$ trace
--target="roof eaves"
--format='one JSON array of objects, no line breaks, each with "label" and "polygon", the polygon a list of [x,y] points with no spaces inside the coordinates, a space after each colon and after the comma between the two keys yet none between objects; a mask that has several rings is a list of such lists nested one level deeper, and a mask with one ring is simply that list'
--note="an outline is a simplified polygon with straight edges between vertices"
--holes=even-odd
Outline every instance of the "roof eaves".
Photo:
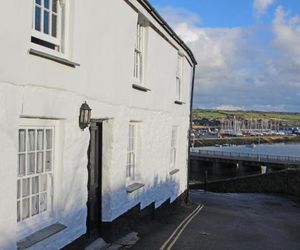
[{"label": "roof eaves", "polygon": [[137,0],[148,12],[156,21],[162,25],[162,26],[175,41],[185,50],[190,57],[194,65],[197,65],[197,62],[194,56],[192,51],[190,49],[183,41],[175,32],[163,18],[149,2],[148,0]]}]

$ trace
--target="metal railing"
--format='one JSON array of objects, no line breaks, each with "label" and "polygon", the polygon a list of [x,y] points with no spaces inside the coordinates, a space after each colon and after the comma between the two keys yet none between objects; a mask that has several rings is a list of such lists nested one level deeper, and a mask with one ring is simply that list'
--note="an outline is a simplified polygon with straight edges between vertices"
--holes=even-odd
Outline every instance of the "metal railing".
[{"label": "metal railing", "polygon": [[215,158],[238,159],[262,161],[266,161],[291,163],[300,163],[300,157],[288,156],[269,155],[265,154],[245,153],[230,152],[222,151],[205,150],[197,149],[193,148],[195,149],[191,149],[191,153],[195,154],[193,155],[208,157]]}]

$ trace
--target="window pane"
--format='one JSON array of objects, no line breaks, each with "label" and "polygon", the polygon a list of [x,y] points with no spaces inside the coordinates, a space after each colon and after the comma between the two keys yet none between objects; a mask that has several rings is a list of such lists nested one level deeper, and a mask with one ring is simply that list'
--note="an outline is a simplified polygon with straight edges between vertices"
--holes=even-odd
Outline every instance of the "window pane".
[{"label": "window pane", "polygon": [[48,9],[49,9],[49,0],[44,0],[44,7]]},{"label": "window pane", "polygon": [[176,78],[176,97],[179,101],[181,97],[181,83],[179,78]]},{"label": "window pane", "polygon": [[22,219],[25,219],[29,217],[29,198],[25,199],[23,199],[22,204]]},{"label": "window pane", "polygon": [[52,15],[52,33],[51,33],[53,37],[56,37],[57,35],[57,16],[53,14]]},{"label": "window pane", "polygon": [[21,186],[20,182],[22,181],[18,180],[17,183],[17,199],[21,198],[20,197],[21,190]]},{"label": "window pane", "polygon": [[46,191],[47,191],[47,174],[43,175],[39,178],[41,179],[40,190],[41,192]]},{"label": "window pane", "polygon": [[32,216],[38,214],[39,212],[39,196],[37,195],[38,196],[33,196],[32,198],[31,213]]},{"label": "window pane", "polygon": [[34,151],[35,149],[35,130],[30,129],[29,131],[28,129],[28,151]]},{"label": "window pane", "polygon": [[139,79],[141,80],[142,76],[142,55],[143,54],[139,53],[138,61],[138,65],[139,69],[138,74]]},{"label": "window pane", "polygon": [[20,220],[20,201],[17,201],[17,222],[21,221]]},{"label": "window pane", "polygon": [[38,152],[37,155],[37,173],[42,173],[43,171],[43,167],[44,159],[43,155],[44,157],[44,153],[42,152]]},{"label": "window pane", "polygon": [[37,194],[39,191],[39,177],[37,176],[35,177],[33,177],[32,180],[32,194]]},{"label": "window pane", "polygon": [[40,31],[41,31],[41,8],[36,6],[35,9],[35,30]]},{"label": "window pane", "polygon": [[44,131],[42,130],[38,130],[37,133],[37,150],[42,150],[44,147],[44,142],[43,144],[44,140]]},{"label": "window pane", "polygon": [[37,4],[41,5],[41,0],[37,0],[35,1],[36,3]]},{"label": "window pane", "polygon": [[25,154],[19,154],[18,170],[18,176],[24,176],[25,174]]},{"label": "window pane", "polygon": [[52,3],[52,11],[56,13],[57,13],[57,0],[53,0]]},{"label": "window pane", "polygon": [[46,149],[52,149],[52,130],[48,129],[46,131]]},{"label": "window pane", "polygon": [[49,12],[45,10],[44,13],[44,32],[45,34],[49,34]]},{"label": "window pane", "polygon": [[42,193],[40,196],[40,212],[46,211],[47,209],[47,193]]},{"label": "window pane", "polygon": [[34,174],[35,172],[35,153],[29,153],[27,156],[27,175]]},{"label": "window pane", "polygon": [[26,130],[22,130],[24,129],[20,130],[19,131],[19,152],[24,152],[26,149]]},{"label": "window pane", "polygon": [[29,196],[30,192],[30,178],[25,178],[27,179],[23,179],[22,182],[22,196],[24,197]]},{"label": "window pane", "polygon": [[46,157],[45,170],[47,171],[51,171],[52,167],[52,153],[51,151],[47,151],[46,153]]}]

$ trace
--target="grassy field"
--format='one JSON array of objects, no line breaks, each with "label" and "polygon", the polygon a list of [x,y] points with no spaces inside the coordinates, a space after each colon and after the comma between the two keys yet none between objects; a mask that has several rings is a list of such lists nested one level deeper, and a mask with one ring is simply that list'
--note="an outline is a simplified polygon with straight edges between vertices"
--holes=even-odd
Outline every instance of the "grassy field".
[{"label": "grassy field", "polygon": [[214,110],[210,110],[197,109],[193,110],[193,117],[196,119],[201,119],[205,118],[209,120],[218,120],[227,119],[231,117],[236,116],[237,119],[247,120],[256,119],[269,119],[280,120],[282,124],[290,126],[300,126],[300,113],[291,113],[271,112],[249,111],[232,111]]}]

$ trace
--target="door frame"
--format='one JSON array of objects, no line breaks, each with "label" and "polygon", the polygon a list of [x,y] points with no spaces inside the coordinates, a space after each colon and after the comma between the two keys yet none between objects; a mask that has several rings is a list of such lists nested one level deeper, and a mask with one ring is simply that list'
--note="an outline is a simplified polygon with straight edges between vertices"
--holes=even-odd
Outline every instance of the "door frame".
[{"label": "door frame", "polygon": [[103,120],[92,119],[89,129],[90,133],[90,139],[88,151],[88,167],[87,165],[88,173],[88,183],[87,187],[88,189],[87,212],[87,219],[86,221],[87,231],[86,233],[90,240],[94,240],[98,238],[101,234],[102,214],[102,163],[103,141]]}]

